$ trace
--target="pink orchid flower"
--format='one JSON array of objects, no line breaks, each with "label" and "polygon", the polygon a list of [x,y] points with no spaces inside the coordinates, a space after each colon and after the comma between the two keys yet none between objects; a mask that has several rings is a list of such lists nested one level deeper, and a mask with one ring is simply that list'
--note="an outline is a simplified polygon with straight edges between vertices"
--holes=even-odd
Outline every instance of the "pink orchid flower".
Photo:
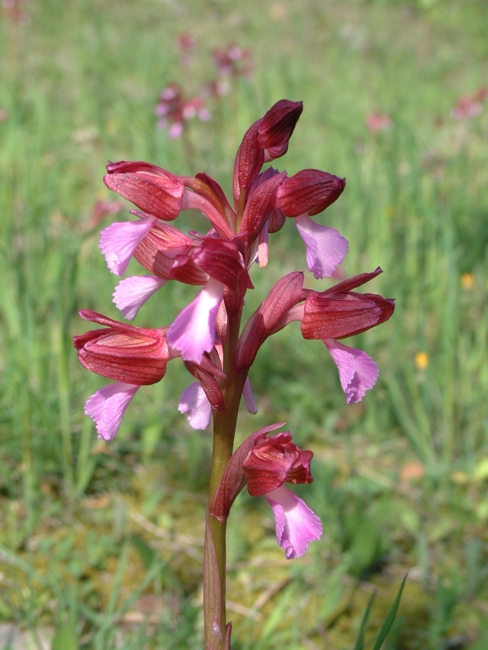
[{"label": "pink orchid flower", "polygon": [[374,278],[382,271],[379,267],[374,272],[361,274],[340,283],[323,292],[303,289],[303,273],[295,272],[281,278],[271,290],[266,298],[246,324],[240,338],[236,353],[236,361],[239,368],[250,368],[259,348],[267,338],[295,320],[301,321],[301,333],[305,339],[318,339],[323,341],[339,371],[340,381],[348,403],[359,402],[364,396],[366,391],[372,388],[380,374],[376,364],[365,352],[348,347],[336,341],[358,334],[381,324],[390,318],[394,310],[394,301],[374,294],[359,294],[351,290]]},{"label": "pink orchid flower", "polygon": [[[195,382],[188,386],[181,395],[178,407],[179,412],[187,415],[188,422],[193,429],[204,430],[208,428],[210,424],[212,416],[212,405],[209,400],[201,383]],[[256,414],[258,410],[253,396],[249,378],[247,378],[243,389],[243,396],[248,412],[252,414]]]},{"label": "pink orchid flower", "polygon": [[[84,310],[80,312],[82,318],[107,327],[102,329],[92,330],[74,338],[74,343],[80,363],[89,370],[102,376],[115,380],[115,384],[102,388],[89,398],[85,406],[85,413],[93,419],[100,437],[109,441],[115,436],[125,411],[140,386],[158,383],[165,375],[168,361],[181,354],[169,346],[167,339],[168,328],[146,329],[119,322],[89,310]],[[210,391],[212,387],[207,387],[205,372],[211,377],[224,374],[205,357],[199,370],[203,384]],[[217,408],[221,403],[221,395],[217,395],[212,401]]]},{"label": "pink orchid flower", "polygon": [[310,451],[302,451],[291,441],[292,437],[289,431],[258,441],[251,450],[242,465],[249,493],[253,496],[265,496],[272,509],[275,519],[277,542],[285,551],[286,559],[294,559],[302,556],[306,551],[310,542],[320,539],[322,532],[322,526],[319,518],[305,503],[284,485],[285,482],[296,484],[302,483],[309,484],[313,481],[309,466],[314,454]]},{"label": "pink orchid flower", "polygon": [[309,467],[314,454],[310,451],[303,451],[292,442],[292,435],[287,431],[268,438],[268,433],[284,425],[284,423],[278,423],[263,428],[250,435],[234,452],[211,502],[209,510],[211,515],[220,521],[225,521],[235,499],[246,483],[251,496],[265,496],[273,511],[278,544],[284,549],[287,560],[301,557],[306,551],[310,542],[320,539],[323,531],[320,519],[303,501],[283,484],[309,484],[314,481]]}]

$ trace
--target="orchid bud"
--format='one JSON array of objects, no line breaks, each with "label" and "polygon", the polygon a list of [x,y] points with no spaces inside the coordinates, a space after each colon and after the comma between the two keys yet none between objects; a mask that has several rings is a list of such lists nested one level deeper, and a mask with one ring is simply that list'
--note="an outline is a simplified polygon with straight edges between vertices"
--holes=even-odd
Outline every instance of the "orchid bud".
[{"label": "orchid bud", "polygon": [[247,190],[252,182],[257,176],[264,162],[268,162],[285,154],[287,150],[289,140],[303,109],[302,102],[294,102],[287,100],[280,100],[259,120],[252,125],[245,134],[236,156],[234,168],[234,177],[233,181],[234,199],[237,205],[242,192]]},{"label": "orchid bud", "polygon": [[284,155],[288,148],[288,142],[291,136],[303,109],[303,102],[293,102],[289,100],[280,100],[270,109],[259,122],[258,131],[258,144],[260,148],[265,150],[264,162],[268,162]]}]

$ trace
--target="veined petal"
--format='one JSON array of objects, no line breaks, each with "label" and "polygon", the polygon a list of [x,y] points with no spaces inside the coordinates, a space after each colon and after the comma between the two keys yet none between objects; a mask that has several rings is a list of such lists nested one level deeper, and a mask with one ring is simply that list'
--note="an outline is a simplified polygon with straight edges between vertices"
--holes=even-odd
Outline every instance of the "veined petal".
[{"label": "veined petal", "polygon": [[116,434],[120,424],[123,415],[130,402],[139,388],[139,386],[118,382],[101,389],[87,399],[84,411],[94,422],[98,433],[98,437],[108,441],[112,440]]},{"label": "veined petal", "polygon": [[373,272],[359,274],[343,281],[338,284],[331,287],[323,292],[321,293],[324,295],[332,293],[347,293],[363,285],[376,277],[383,272],[381,267],[377,267]]},{"label": "veined petal", "polygon": [[235,231],[236,216],[221,186],[211,177],[204,173],[198,173],[195,177],[195,181],[199,183],[199,188],[197,191],[204,196],[215,205],[215,207],[226,215],[226,219],[233,232]]},{"label": "veined petal", "polygon": [[282,432],[275,436],[263,439],[252,448],[242,466],[247,479],[248,489],[251,496],[259,496],[264,495],[278,488],[286,482],[293,483],[312,483],[313,479],[310,469],[310,464],[314,454],[308,450],[302,450],[293,443],[290,432]]},{"label": "veined petal", "polygon": [[358,334],[381,324],[390,318],[394,310],[394,301],[372,294],[361,294],[353,292],[341,293],[335,293],[327,291],[321,293],[315,292],[310,292],[306,299],[301,326],[302,335],[307,339],[342,339]]},{"label": "veined petal", "polygon": [[319,225],[312,220],[306,213],[296,218],[296,224],[298,231],[304,242],[306,249],[306,259],[309,270],[314,273],[315,278],[331,277],[338,265],[342,262],[348,251],[348,241],[336,230],[332,228]]},{"label": "veined petal", "polygon": [[348,347],[333,339],[327,339],[323,341],[338,369],[341,386],[346,396],[346,400],[348,404],[361,401],[367,391],[373,387],[379,375],[379,370],[376,364],[364,351]]},{"label": "veined petal", "polygon": [[85,319],[109,327],[89,331],[82,335],[75,336],[73,340],[74,345],[77,350],[80,363],[88,370],[126,384],[137,385],[147,385],[156,383],[164,377],[168,361],[178,355],[173,350],[169,350],[166,338],[167,328],[151,329],[142,328],[119,322],[89,310],[84,310],[79,313]]},{"label": "veined petal", "polygon": [[286,220],[285,215],[275,206],[270,212],[267,222],[268,232],[271,233],[275,233],[279,231],[283,226]]},{"label": "veined petal", "polygon": [[254,288],[251,280],[242,255],[236,242],[223,241],[220,239],[207,237],[202,242],[201,246],[196,247],[192,256],[192,261],[212,278],[228,287],[232,293],[237,293],[242,290]]},{"label": "veined petal", "polygon": [[240,229],[240,232],[246,232],[250,236],[256,236],[274,206],[276,194],[280,185],[286,177],[286,172],[280,173],[273,169],[270,174],[269,170],[255,180],[251,187],[248,195]]},{"label": "veined petal", "polygon": [[306,213],[310,216],[320,213],[337,200],[345,186],[345,180],[319,170],[311,169],[305,169],[290,177],[285,179],[278,190],[276,205],[287,217],[296,217]]},{"label": "veined petal", "polygon": [[156,217],[148,216],[137,221],[117,222],[112,224],[101,232],[100,236],[99,245],[100,249],[106,260],[107,265],[110,271],[119,276],[124,274],[131,257],[137,247],[142,240],[149,232],[156,221]]},{"label": "veined petal", "polygon": [[189,263],[189,255],[196,241],[168,224],[159,221],[141,241],[134,253],[135,259],[146,269],[156,276],[162,279],[176,279],[184,283],[202,285],[206,283],[208,276],[193,264]]},{"label": "veined petal", "polygon": [[258,121],[251,126],[245,134],[237,152],[234,165],[233,184],[233,192],[236,208],[242,193],[246,192],[252,182],[258,176],[264,161],[264,151],[258,144]]},{"label": "veined petal", "polygon": [[113,301],[126,319],[133,320],[137,314],[141,306],[160,288],[167,282],[154,276],[144,275],[146,276],[132,276],[121,281],[117,286],[113,294]]},{"label": "veined petal", "polygon": [[103,178],[106,186],[134,204],[145,212],[165,221],[174,220],[180,212],[184,187],[181,179],[173,174],[152,164],[139,161],[121,161],[116,163],[108,163],[107,168],[107,175]]},{"label": "veined petal", "polygon": [[184,360],[200,363],[204,352],[210,352],[214,346],[216,333],[216,321],[218,310],[224,294],[224,285],[210,277],[206,285],[198,295],[177,317],[168,330],[167,339],[171,347],[181,351],[181,355]]},{"label": "veined petal", "polygon": [[278,543],[285,551],[286,559],[293,559],[301,557],[306,552],[309,543],[320,539],[323,531],[321,522],[317,515],[298,497],[285,486],[282,486],[265,495],[272,509],[275,518],[276,534]]},{"label": "veined petal", "polygon": [[181,396],[178,409],[181,414],[188,413],[188,422],[193,429],[200,430],[204,430],[208,428],[211,420],[212,411],[210,403],[199,381],[193,383],[184,390]]}]

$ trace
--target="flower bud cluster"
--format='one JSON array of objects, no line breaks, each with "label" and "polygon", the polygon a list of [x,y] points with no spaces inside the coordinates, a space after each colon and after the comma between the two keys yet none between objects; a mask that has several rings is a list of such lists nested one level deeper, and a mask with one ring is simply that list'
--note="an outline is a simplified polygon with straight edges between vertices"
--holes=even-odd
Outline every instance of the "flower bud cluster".
[{"label": "flower bud cluster", "polygon": [[[132,320],[144,303],[170,280],[200,287],[196,296],[172,321],[157,329],[146,329],[119,322],[85,309],[80,316],[105,327],[74,338],[80,361],[90,371],[115,380],[115,384],[101,389],[89,399],[84,410],[95,422],[99,436],[107,440],[113,439],[126,408],[139,388],[163,379],[168,361],[179,356],[196,381],[185,390],[179,407],[195,428],[206,429],[213,414],[227,408],[223,387],[230,373],[239,379],[248,410],[256,411],[247,375],[264,340],[298,320],[303,338],[322,340],[339,372],[339,378],[348,403],[360,401],[380,374],[375,363],[366,353],[339,342],[389,320],[394,310],[394,301],[372,294],[353,291],[376,277],[381,270],[360,274],[321,292],[304,287],[304,273],[295,270],[278,280],[238,334],[230,359],[224,357],[231,324],[239,329],[246,292],[253,288],[250,271],[256,261],[262,269],[267,265],[269,236],[281,230],[291,219],[304,243],[307,268],[318,279],[332,276],[348,251],[348,242],[335,229],[311,219],[337,200],[345,188],[345,180],[321,170],[305,169],[291,176],[270,166],[262,171],[263,165],[284,155],[302,110],[302,103],[282,99],[247,130],[236,154],[233,176],[233,200],[231,204],[218,182],[203,172],[193,177],[178,176],[147,162],[120,162],[108,164],[105,185],[135,205],[133,220],[114,223],[101,232],[100,248],[112,273],[122,277],[132,256],[148,273],[123,279],[114,291],[114,302],[126,319]],[[302,452],[292,443],[289,432],[266,439],[267,430],[252,435],[234,455],[210,513],[217,518],[225,518],[233,500],[246,481],[252,496],[264,494],[273,508],[277,525],[277,536],[288,557],[297,557],[304,553],[308,542],[319,537],[320,524],[315,515],[282,484],[311,482],[309,451]],[[183,232],[172,225],[183,211],[198,210],[209,222],[202,232]],[[302,539],[296,532],[296,524],[306,519],[311,531]]]}]

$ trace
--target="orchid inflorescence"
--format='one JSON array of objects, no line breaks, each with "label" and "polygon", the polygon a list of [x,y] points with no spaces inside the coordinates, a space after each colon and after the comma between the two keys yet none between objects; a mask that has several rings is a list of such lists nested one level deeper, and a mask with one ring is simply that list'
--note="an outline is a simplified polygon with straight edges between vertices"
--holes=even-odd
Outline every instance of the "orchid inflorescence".
[{"label": "orchid inflorescence", "polygon": [[[296,270],[280,278],[241,328],[245,293],[252,288],[251,268],[267,266],[269,236],[281,230],[292,219],[304,244],[307,266],[316,279],[331,277],[348,252],[348,243],[336,229],[319,224],[311,218],[330,206],[344,190],[345,180],[326,172],[307,168],[291,176],[270,166],[262,172],[262,165],[283,156],[302,110],[302,103],[281,100],[247,130],[236,154],[233,177],[233,207],[219,184],[204,172],[192,177],[178,176],[147,162],[120,162],[108,164],[105,185],[135,205],[134,220],[112,224],[101,232],[100,247],[110,270],[121,277],[133,256],[149,274],[122,279],[114,291],[114,302],[127,320],[133,319],[142,305],[171,279],[202,288],[174,320],[157,329],[147,329],[114,320],[90,310],[80,311],[81,317],[104,327],[74,338],[82,366],[115,382],[91,395],[84,410],[94,421],[100,438],[113,440],[126,409],[139,388],[163,380],[168,362],[179,356],[195,380],[183,393],[179,407],[195,429],[206,429],[214,417],[214,442],[206,558],[212,566],[217,566],[221,588],[224,562],[218,540],[220,523],[224,525],[234,499],[246,483],[251,496],[265,495],[274,512],[278,542],[289,559],[302,556],[310,542],[321,538],[321,522],[305,503],[284,486],[285,482],[310,484],[313,480],[310,470],[312,452],[299,450],[288,431],[268,436],[271,431],[284,425],[271,425],[250,435],[237,450],[233,450],[237,413],[242,395],[250,412],[257,412],[247,374],[265,340],[297,320],[304,338],[322,340],[338,370],[347,403],[359,402],[375,383],[379,373],[376,363],[363,351],[347,346],[340,341],[389,320],[394,310],[393,300],[354,290],[376,277],[381,269],[350,278],[322,291],[304,288],[304,273]],[[185,233],[171,225],[183,211],[196,208],[211,224],[207,231]],[[214,612],[208,629],[225,624],[225,615]],[[218,559],[213,563],[208,559],[215,552]]]}]

